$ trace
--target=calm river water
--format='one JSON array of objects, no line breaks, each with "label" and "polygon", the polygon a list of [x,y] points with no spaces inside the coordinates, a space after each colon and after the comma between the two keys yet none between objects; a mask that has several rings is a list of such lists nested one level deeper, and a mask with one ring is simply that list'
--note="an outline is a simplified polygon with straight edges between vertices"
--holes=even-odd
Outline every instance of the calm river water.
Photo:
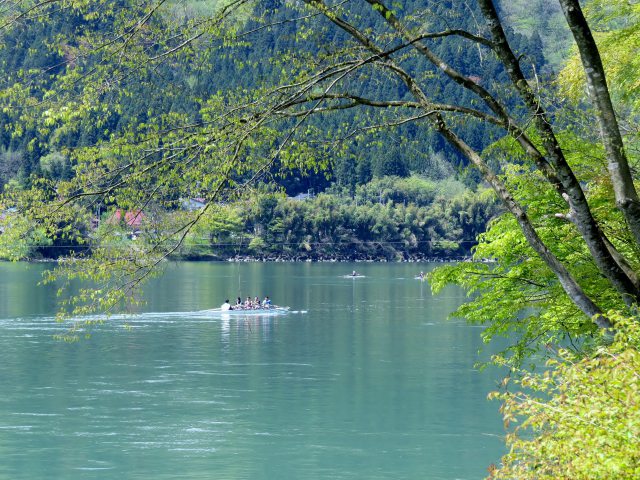
[{"label": "calm river water", "polygon": [[[35,287],[46,265],[0,264],[0,479],[214,479],[219,480],[482,479],[487,466],[503,454],[502,426],[497,403],[485,400],[500,374],[496,370],[475,371],[481,329],[444,317],[464,300],[464,294],[453,287],[433,298],[426,282],[413,279],[418,271],[431,268],[424,264],[170,263],[164,276],[154,282],[137,317],[111,320],[96,329],[91,339],[69,344],[51,338],[66,328],[54,321],[56,286]],[[218,318],[200,313],[238,295],[269,295],[275,303],[290,306],[293,312],[283,316]],[[354,279],[341,277],[355,269],[367,276]]]}]

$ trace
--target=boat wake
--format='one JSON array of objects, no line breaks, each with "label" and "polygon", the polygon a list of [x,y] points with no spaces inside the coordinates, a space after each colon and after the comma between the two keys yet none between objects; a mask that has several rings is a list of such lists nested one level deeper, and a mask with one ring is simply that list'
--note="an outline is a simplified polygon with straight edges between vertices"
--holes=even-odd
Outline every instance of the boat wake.
[{"label": "boat wake", "polygon": [[91,324],[98,323],[121,322],[133,325],[143,323],[167,323],[182,322],[186,320],[201,321],[208,321],[233,317],[243,318],[248,317],[280,316],[288,314],[306,314],[307,310],[291,310],[287,308],[277,308],[266,310],[240,310],[222,311],[218,309],[210,309],[189,311],[122,313],[109,315],[101,314],[72,317],[59,322],[55,316],[33,316],[8,318],[0,319],[0,327],[9,329],[14,328],[34,328],[38,329],[47,326],[55,328],[64,328],[73,324],[84,323]]}]

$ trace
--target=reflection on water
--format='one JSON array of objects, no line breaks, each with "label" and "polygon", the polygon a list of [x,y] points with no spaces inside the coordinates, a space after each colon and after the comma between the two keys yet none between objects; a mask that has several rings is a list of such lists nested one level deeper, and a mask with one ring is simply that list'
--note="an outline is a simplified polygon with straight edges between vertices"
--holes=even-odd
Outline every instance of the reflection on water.
[{"label": "reflection on water", "polygon": [[[463,293],[453,288],[433,298],[426,283],[415,280],[415,264],[357,264],[364,278],[341,278],[355,268],[344,264],[228,264],[186,263],[169,265],[166,276],[154,282],[147,294],[148,304],[134,316],[116,317],[99,326],[90,340],[68,345],[51,338],[66,327],[54,322],[54,290],[34,287],[43,265],[0,264],[0,370],[3,388],[0,404],[0,478],[128,479],[132,478],[239,479],[468,479],[483,478],[488,464],[497,460],[502,452],[501,427],[496,405],[485,401],[487,392],[494,388],[497,372],[478,372],[472,369],[480,343],[478,329],[444,317],[464,299]],[[202,311],[219,306],[222,298],[269,295],[278,304],[291,306],[292,313],[276,316],[208,315]]]}]

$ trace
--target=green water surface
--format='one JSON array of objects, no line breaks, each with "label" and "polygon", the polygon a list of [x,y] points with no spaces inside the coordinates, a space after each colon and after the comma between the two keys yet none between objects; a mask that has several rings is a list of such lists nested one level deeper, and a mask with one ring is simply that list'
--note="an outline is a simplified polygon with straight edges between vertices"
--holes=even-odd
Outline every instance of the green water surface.
[{"label": "green water surface", "polygon": [[[486,475],[486,468],[503,454],[502,427],[497,404],[486,400],[487,393],[495,387],[500,371],[475,371],[481,329],[445,316],[464,300],[464,293],[454,287],[433,298],[427,284],[413,277],[428,264],[169,263],[166,274],[151,285],[146,294],[148,302],[133,318],[116,317],[95,329],[91,338],[74,344],[54,340],[53,335],[65,331],[54,319],[56,286],[36,287],[46,265],[0,264],[0,479],[234,479],[294,480],[335,479],[480,479]],[[274,303],[291,306],[291,313],[281,316],[223,316],[201,312],[238,296],[270,295]],[[362,278],[342,278],[354,269],[366,275]]]}]

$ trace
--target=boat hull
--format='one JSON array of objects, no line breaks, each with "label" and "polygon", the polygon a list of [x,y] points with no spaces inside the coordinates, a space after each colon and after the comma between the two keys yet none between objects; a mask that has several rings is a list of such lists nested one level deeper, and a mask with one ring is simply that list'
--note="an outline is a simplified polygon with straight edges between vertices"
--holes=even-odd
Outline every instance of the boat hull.
[{"label": "boat hull", "polygon": [[283,307],[276,306],[268,308],[244,309],[238,309],[224,310],[217,308],[204,311],[213,315],[248,316],[256,316],[277,315],[281,315],[289,313],[289,307]]}]

